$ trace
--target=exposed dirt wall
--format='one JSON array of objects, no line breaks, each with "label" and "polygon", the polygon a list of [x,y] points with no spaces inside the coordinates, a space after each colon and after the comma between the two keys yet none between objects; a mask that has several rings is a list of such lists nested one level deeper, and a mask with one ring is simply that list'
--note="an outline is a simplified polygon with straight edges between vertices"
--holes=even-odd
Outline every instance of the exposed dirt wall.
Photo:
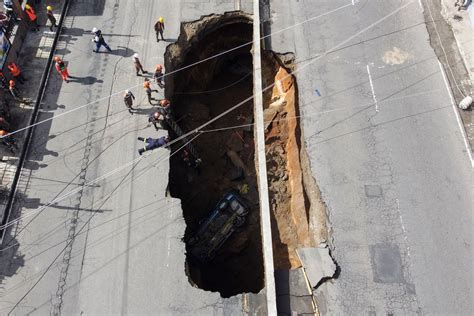
[{"label": "exposed dirt wall", "polygon": [[272,90],[264,93],[264,115],[267,128],[266,135],[266,141],[270,202],[273,215],[272,222],[274,245],[274,261],[276,269],[295,268],[301,265],[296,252],[297,248],[314,246],[318,243],[326,240],[325,206],[321,199],[318,187],[312,176],[303,141],[300,125],[300,115],[297,94],[297,86],[295,77],[289,74],[293,65],[293,58],[292,54],[280,55],[267,51],[263,55],[262,67],[264,86],[276,83]]}]

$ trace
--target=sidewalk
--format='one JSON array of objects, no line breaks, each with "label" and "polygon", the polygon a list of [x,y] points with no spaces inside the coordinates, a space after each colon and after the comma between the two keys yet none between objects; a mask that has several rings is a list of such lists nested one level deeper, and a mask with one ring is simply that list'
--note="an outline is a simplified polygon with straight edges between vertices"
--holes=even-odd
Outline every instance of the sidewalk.
[{"label": "sidewalk", "polygon": [[[474,3],[471,3],[467,10],[458,10],[458,7],[455,7],[455,0],[441,0],[441,13],[444,18],[451,28],[458,49],[465,66],[468,76],[461,79],[458,83],[465,95],[469,95],[474,96],[474,91],[473,87],[474,79]],[[459,110],[466,132],[472,150],[474,147],[474,123],[472,120],[472,106],[467,111]],[[463,99],[459,96],[455,98],[457,105]]]},{"label": "sidewalk", "polygon": [[[468,92],[473,93],[472,83],[474,82],[474,4],[469,5],[468,10],[462,10],[458,11],[458,7],[454,7],[455,1],[453,0],[442,0],[442,11],[441,13],[449,25],[450,25],[454,35],[455,40],[469,75],[470,82],[463,83],[465,88],[469,83],[470,87],[470,91],[465,91]],[[463,18],[461,20],[457,17]]]},{"label": "sidewalk", "polygon": [[[5,92],[5,99],[9,106],[10,110],[10,131],[14,131],[26,127],[32,114],[34,103],[38,95],[41,78],[47,62],[55,34],[49,30],[49,22],[46,24],[45,3],[34,6],[41,26],[39,32],[29,31],[27,34],[16,62],[22,70],[27,82],[17,85],[21,97],[31,102],[19,102],[13,99],[9,93]],[[17,167],[19,156],[21,152],[26,132],[26,130],[12,135],[17,141],[18,149],[13,153],[4,145],[0,146],[0,212],[0,218],[2,218],[4,209]],[[59,0],[52,0],[47,3],[53,6],[57,21],[59,21],[59,13],[62,7]],[[19,182],[18,187],[19,191],[26,184]]]},{"label": "sidewalk", "polygon": [[459,11],[455,6],[456,0],[439,0],[435,1],[423,1],[425,19],[427,28],[430,38],[431,45],[444,69],[453,95],[457,110],[461,118],[471,150],[474,148],[474,124],[472,118],[472,107],[466,110],[461,110],[457,106],[462,99],[467,95],[473,95],[474,65],[474,31],[473,27],[474,21],[474,4],[470,5],[469,10],[463,10]]}]

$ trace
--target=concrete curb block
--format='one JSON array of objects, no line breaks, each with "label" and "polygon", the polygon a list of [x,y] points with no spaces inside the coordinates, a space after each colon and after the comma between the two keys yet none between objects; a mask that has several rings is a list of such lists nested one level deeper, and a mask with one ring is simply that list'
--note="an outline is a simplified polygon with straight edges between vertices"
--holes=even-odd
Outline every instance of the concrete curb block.
[{"label": "concrete curb block", "polygon": [[273,256],[273,248],[271,227],[268,186],[265,149],[264,123],[263,108],[262,80],[261,73],[261,57],[260,4],[260,0],[254,0],[253,13],[253,72],[254,94],[254,109],[256,146],[257,161],[258,183],[260,199],[260,217],[265,278],[265,284],[267,303],[267,315],[277,315],[276,302],[276,295],[274,271]]}]

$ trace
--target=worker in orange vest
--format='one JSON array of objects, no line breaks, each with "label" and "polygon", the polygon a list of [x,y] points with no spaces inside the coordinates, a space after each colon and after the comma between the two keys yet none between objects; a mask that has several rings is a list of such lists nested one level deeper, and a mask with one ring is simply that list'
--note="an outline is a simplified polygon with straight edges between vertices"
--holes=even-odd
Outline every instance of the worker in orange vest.
[{"label": "worker in orange vest", "polygon": [[16,63],[12,62],[11,62],[7,64],[7,66],[11,74],[14,78],[16,80],[21,84],[23,84],[26,80],[23,76],[20,69]]},{"label": "worker in orange vest", "polygon": [[158,64],[157,65],[155,69],[155,73],[153,74],[153,78],[154,78],[157,84],[160,88],[164,88],[164,84],[162,83],[163,75],[163,69],[162,65]]},{"label": "worker in orange vest", "polygon": [[157,92],[159,92],[155,89],[151,89],[151,84],[148,78],[145,78],[143,85],[143,86],[148,98],[148,102],[152,105],[153,105],[152,100],[156,100],[155,99],[151,97],[152,91]]},{"label": "worker in orange vest", "polygon": [[61,76],[64,82],[65,81],[67,84],[69,81],[68,79],[69,75],[68,70],[65,64],[58,55],[54,57],[55,63],[55,67],[58,72]]},{"label": "worker in orange vest", "polygon": [[14,99],[18,101],[21,101],[21,96],[20,98],[19,92],[16,88],[15,82],[14,80],[10,80],[9,83],[9,90]]},{"label": "worker in orange vest", "polygon": [[39,25],[37,21],[37,16],[33,8],[28,4],[26,4],[24,10],[26,14],[27,14],[29,19],[31,23],[33,23],[35,27],[34,30],[38,31],[39,29]]}]

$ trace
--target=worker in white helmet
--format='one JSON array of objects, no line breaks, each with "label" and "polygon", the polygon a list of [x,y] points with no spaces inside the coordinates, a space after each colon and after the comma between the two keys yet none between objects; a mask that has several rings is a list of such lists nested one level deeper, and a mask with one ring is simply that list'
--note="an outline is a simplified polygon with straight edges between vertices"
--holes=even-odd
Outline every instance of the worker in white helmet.
[{"label": "worker in white helmet", "polygon": [[133,61],[136,71],[136,75],[139,76],[141,75],[139,73],[141,70],[142,74],[146,74],[148,72],[144,70],[142,65],[140,61],[138,53],[134,53],[132,57]]},{"label": "worker in white helmet", "polygon": [[111,49],[107,44],[104,39],[102,35],[102,31],[95,27],[91,30],[94,35],[93,41],[96,45],[95,51],[94,49],[93,52],[98,53],[101,46],[104,46],[110,53]]},{"label": "worker in white helmet", "polygon": [[133,115],[133,111],[135,110],[133,107],[133,100],[136,98],[130,90],[126,90],[124,96],[124,101],[125,105],[128,109],[129,113]]}]

